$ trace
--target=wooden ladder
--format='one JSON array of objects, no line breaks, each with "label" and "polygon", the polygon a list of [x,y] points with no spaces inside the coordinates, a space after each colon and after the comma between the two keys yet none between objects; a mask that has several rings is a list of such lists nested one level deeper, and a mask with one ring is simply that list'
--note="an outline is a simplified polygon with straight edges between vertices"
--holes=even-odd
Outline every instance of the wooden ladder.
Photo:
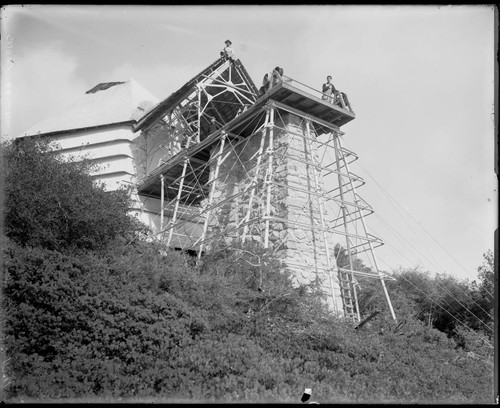
[{"label": "wooden ladder", "polygon": [[354,301],[353,292],[355,290],[354,285],[351,274],[343,271],[339,268],[338,273],[340,291],[343,303],[344,314],[345,318],[350,319],[354,322],[358,322],[358,317]]}]

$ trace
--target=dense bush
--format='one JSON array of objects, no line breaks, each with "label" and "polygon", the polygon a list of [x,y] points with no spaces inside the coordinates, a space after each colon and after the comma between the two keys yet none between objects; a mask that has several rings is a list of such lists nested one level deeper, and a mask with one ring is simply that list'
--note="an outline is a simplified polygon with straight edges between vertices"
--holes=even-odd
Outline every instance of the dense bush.
[{"label": "dense bush", "polygon": [[53,146],[41,139],[25,138],[2,146],[2,152],[5,176],[4,180],[5,216],[4,226],[6,235],[21,245],[36,246],[57,250],[72,248],[91,249],[101,248],[116,237],[130,234],[136,227],[134,220],[127,213],[129,202],[128,193],[123,189],[107,192],[89,176],[93,166],[92,161],[64,159],[52,152]]},{"label": "dense bush", "polygon": [[376,319],[359,330],[324,313],[312,288],[294,288],[287,276],[278,272],[273,262],[255,249],[228,251],[205,260],[203,267],[197,269],[183,253],[162,251],[153,244],[135,243],[110,253],[65,254],[45,249],[24,248],[12,243],[5,253],[5,295],[9,305],[5,334],[11,383],[8,389],[10,399],[23,398],[153,398],[165,400],[297,402],[305,386],[313,388],[313,398],[321,402],[407,401],[488,402],[492,393],[492,367],[487,356],[453,349],[456,344],[442,333],[416,320],[409,320],[398,327],[390,320]]},{"label": "dense bush", "polygon": [[[477,282],[461,281],[449,275],[439,274],[432,276],[428,272],[424,272],[417,269],[400,269],[393,274],[394,280],[386,282],[391,300],[400,318],[414,318],[443,332],[450,336],[461,340],[462,347],[464,339],[462,335],[464,328],[475,331],[478,336],[487,338],[491,343],[493,334],[493,305],[492,298],[486,294],[485,284],[493,287],[493,283],[484,279],[478,284]],[[371,284],[369,280],[361,280],[361,290],[359,296],[360,308],[367,314],[375,310],[387,310],[387,304],[381,286]],[[487,276],[492,279],[491,275]]]},{"label": "dense bush", "polygon": [[[141,394],[141,388],[153,388],[148,382],[157,380],[151,373],[151,364],[156,361],[169,365],[169,357],[175,349],[179,349],[192,342],[200,326],[185,303],[166,292],[159,296],[141,285],[127,280],[127,274],[116,270],[113,262],[106,261],[95,255],[84,258],[67,255],[44,249],[21,248],[13,246],[9,251],[6,265],[7,279],[4,293],[11,304],[7,319],[6,342],[11,367],[16,379],[12,385],[12,392],[34,397],[52,396],[61,397],[84,396],[88,394],[100,395],[111,392]],[[151,377],[144,377],[149,372]]]}]

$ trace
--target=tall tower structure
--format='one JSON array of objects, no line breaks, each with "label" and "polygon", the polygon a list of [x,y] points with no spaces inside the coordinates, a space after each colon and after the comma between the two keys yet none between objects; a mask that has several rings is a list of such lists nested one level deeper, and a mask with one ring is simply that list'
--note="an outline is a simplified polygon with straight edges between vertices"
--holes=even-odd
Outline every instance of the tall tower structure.
[{"label": "tall tower structure", "polygon": [[[140,179],[137,188],[139,196],[153,199],[159,204],[156,234],[169,246],[197,252],[199,257],[223,243],[255,241],[281,259],[283,267],[291,272],[297,284],[315,283],[327,296],[329,308],[336,314],[355,321],[362,320],[357,299],[357,277],[361,276],[380,281],[385,292],[391,314],[395,316],[385,285],[386,276],[379,270],[373,250],[383,242],[368,232],[364,218],[374,211],[357,193],[364,180],[352,172],[349,166],[358,157],[342,145],[342,126],[356,118],[345,93],[339,92],[333,100],[324,100],[321,93],[285,75],[260,94],[240,61],[225,61],[220,59],[160,104],[136,124],[146,137],[170,142],[170,155],[154,170]],[[345,248],[349,265],[338,264],[338,246]],[[360,268],[358,260],[363,255],[370,261],[370,268]]]}]

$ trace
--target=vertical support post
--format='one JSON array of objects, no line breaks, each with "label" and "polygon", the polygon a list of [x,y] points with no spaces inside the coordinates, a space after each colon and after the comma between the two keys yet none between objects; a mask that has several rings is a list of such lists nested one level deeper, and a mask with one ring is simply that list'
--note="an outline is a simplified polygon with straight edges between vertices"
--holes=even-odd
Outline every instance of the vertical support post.
[{"label": "vertical support post", "polygon": [[[186,154],[184,161],[184,162],[180,183],[179,188],[176,199],[174,210],[171,221],[171,225],[167,242],[167,247],[169,246],[172,238],[175,223],[177,218],[177,214],[183,187],[184,182],[189,161],[189,158]],[[188,141],[188,145],[189,147],[189,143]]]},{"label": "vertical support post", "polygon": [[148,170],[147,162],[148,158],[148,146],[147,148],[149,134],[149,130],[147,130],[142,133],[143,135],[144,143],[143,148],[144,156],[141,160],[140,162],[142,169],[143,172],[142,177],[146,178],[147,174],[148,174],[147,170]]},{"label": "vertical support post", "polygon": [[161,236],[163,236],[164,216],[164,175],[162,174],[160,175],[161,185],[161,198],[160,209],[161,213],[160,218],[160,230]]},{"label": "vertical support post", "polygon": [[267,151],[268,153],[268,168],[266,176],[267,190],[266,206],[265,225],[264,248],[268,248],[269,246],[270,215],[271,205],[271,189],[272,185],[273,171],[274,135],[274,126],[275,106],[271,105],[268,109],[270,110],[270,119],[268,125],[269,139],[269,143]]},{"label": "vertical support post", "polygon": [[201,255],[203,250],[204,242],[208,228],[209,219],[211,212],[211,206],[213,201],[213,197],[215,192],[215,182],[218,177],[220,168],[222,161],[222,156],[225,144],[226,137],[227,137],[225,132],[222,132],[222,136],[215,169],[213,178],[210,182],[212,183],[210,187],[209,199],[207,204],[208,208],[206,212],[201,240],[200,246],[198,252],[197,257],[198,261],[201,257]]},{"label": "vertical support post", "polygon": [[333,281],[332,270],[333,268],[330,257],[329,246],[327,239],[326,232],[326,225],[324,219],[324,205],[321,194],[321,188],[319,183],[319,179],[317,169],[314,163],[313,153],[312,148],[312,140],[310,128],[310,121],[306,119],[306,139],[308,142],[309,153],[312,163],[315,182],[315,185],[317,196],[320,213],[320,219],[323,243],[324,243],[326,259],[327,259],[328,273],[331,293],[332,299],[332,304],[335,312],[338,312],[338,306],[336,300]]},{"label": "vertical support post", "polygon": [[[340,160],[340,148],[339,135],[334,133],[334,142],[336,162],[338,180],[339,184],[339,190],[341,203],[341,207],[344,229],[346,236],[346,245],[347,249],[350,268],[351,271],[354,270],[353,266],[349,233],[347,225],[347,220],[346,207],[344,198],[343,183],[341,172]],[[359,310],[356,287],[353,284],[352,287],[353,296],[355,301],[356,313],[359,321],[361,320]],[[351,272],[351,282],[355,279]],[[345,171],[348,171],[347,167]]]},{"label": "vertical support post", "polygon": [[201,85],[199,84],[197,84],[198,95],[197,106],[197,114],[198,118],[197,121],[198,123],[197,139],[198,144],[201,140]]},{"label": "vertical support post", "polygon": [[171,112],[168,116],[167,127],[168,125],[167,132],[167,141],[166,145],[170,157],[174,155],[174,146],[173,133],[171,130],[173,125],[172,124],[172,117]]},{"label": "vertical support post", "polygon": [[269,110],[267,110],[266,113],[264,125],[261,132],[261,141],[260,146],[258,151],[258,155],[255,174],[252,180],[252,187],[249,199],[247,213],[244,220],[245,224],[242,236],[242,243],[244,243],[249,229],[248,223],[250,219],[253,201],[256,189],[256,185],[258,178],[261,161],[264,150],[265,141],[266,137],[267,129],[267,125],[269,121]]}]

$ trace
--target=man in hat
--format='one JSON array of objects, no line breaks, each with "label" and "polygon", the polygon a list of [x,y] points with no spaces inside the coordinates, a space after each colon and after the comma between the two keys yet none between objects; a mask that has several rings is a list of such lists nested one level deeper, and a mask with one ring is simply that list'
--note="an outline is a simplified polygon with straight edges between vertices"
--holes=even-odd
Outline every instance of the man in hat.
[{"label": "man in hat", "polygon": [[226,40],[225,43],[226,46],[224,48],[222,52],[221,50],[221,56],[226,60],[234,61],[234,51],[232,47],[231,48],[232,43],[230,40]]},{"label": "man in hat", "polygon": [[334,103],[334,97],[337,91],[333,84],[334,83],[331,83],[332,78],[329,74],[329,76],[327,76],[327,82],[323,84],[322,89],[323,94],[322,99],[327,101],[331,103]]}]

